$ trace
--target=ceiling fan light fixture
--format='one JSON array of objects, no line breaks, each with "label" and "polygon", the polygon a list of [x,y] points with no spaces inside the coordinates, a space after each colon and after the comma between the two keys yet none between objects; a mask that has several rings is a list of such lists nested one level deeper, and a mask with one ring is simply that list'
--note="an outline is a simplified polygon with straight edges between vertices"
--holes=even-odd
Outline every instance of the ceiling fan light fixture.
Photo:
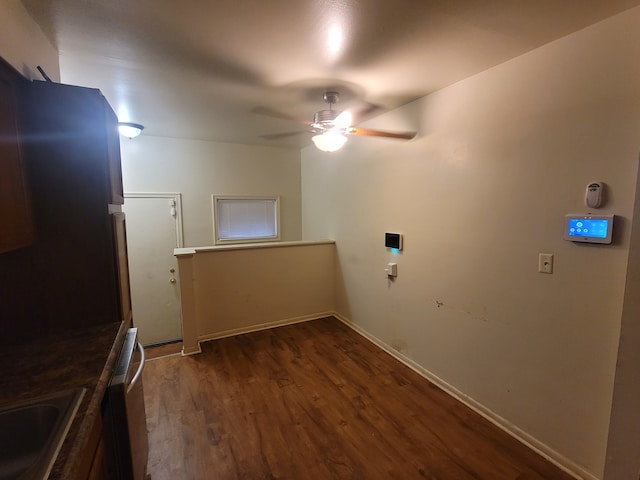
[{"label": "ceiling fan light fixture", "polygon": [[335,152],[343,147],[347,140],[346,136],[338,132],[329,131],[318,135],[313,136],[312,140],[315,145],[319,150],[327,152]]},{"label": "ceiling fan light fixture", "polygon": [[119,122],[118,125],[119,132],[126,137],[131,139],[139,136],[144,128],[144,126],[140,124],[128,122]]}]

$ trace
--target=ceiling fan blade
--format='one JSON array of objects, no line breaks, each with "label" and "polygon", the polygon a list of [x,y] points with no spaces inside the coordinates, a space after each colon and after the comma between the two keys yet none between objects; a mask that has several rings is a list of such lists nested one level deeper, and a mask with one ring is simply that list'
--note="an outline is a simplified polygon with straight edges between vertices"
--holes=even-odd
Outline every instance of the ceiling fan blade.
[{"label": "ceiling fan blade", "polygon": [[313,122],[306,120],[302,120],[282,112],[267,107],[260,106],[254,107],[251,111],[252,113],[269,116],[275,118],[292,121],[302,124],[307,125],[311,125]]},{"label": "ceiling fan blade", "polygon": [[275,140],[283,138],[285,138],[297,135],[307,133],[309,133],[309,131],[297,131],[293,132],[289,132],[270,134],[260,135],[260,139],[261,138],[268,140]]},{"label": "ceiling fan blade", "polygon": [[348,134],[354,135],[369,136],[374,136],[390,138],[401,139],[409,140],[414,138],[417,134],[417,132],[392,132],[360,128],[356,127],[349,128]]}]

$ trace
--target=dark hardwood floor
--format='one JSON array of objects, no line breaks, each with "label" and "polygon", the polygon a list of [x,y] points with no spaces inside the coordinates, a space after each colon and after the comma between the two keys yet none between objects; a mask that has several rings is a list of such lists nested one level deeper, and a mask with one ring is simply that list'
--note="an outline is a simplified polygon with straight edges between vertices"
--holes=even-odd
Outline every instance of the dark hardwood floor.
[{"label": "dark hardwood floor", "polygon": [[147,360],[151,360],[162,357],[172,355],[180,354],[182,349],[183,344],[181,340],[177,342],[172,342],[167,344],[148,346],[145,347],[145,355]]},{"label": "dark hardwood floor", "polygon": [[412,479],[563,480],[572,478],[451,397],[337,320],[329,318],[203,343],[203,354],[188,357],[170,356],[148,362],[143,376],[150,444],[149,471],[152,480],[310,479],[315,480],[354,479]]}]

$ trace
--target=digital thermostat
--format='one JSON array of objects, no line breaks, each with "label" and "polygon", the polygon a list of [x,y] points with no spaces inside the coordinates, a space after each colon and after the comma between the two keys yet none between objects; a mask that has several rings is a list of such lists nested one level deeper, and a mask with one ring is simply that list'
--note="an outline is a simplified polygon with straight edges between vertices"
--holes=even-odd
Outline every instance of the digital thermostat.
[{"label": "digital thermostat", "polygon": [[612,236],[614,219],[614,215],[575,214],[575,215],[565,215],[564,239],[569,241],[606,244],[612,243]]}]

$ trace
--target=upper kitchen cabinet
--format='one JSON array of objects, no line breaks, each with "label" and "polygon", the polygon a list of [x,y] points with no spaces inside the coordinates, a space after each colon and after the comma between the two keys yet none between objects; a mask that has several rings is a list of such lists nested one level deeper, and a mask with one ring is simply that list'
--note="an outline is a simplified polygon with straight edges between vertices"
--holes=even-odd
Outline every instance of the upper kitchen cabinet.
[{"label": "upper kitchen cabinet", "polygon": [[0,268],[6,280],[0,292],[0,338],[18,341],[35,336],[44,336],[61,330],[130,320],[129,290],[123,216],[120,212],[123,196],[120,161],[120,147],[116,116],[99,90],[47,82],[29,82],[21,95],[20,110],[21,151],[24,160],[36,238],[32,245],[0,255]]},{"label": "upper kitchen cabinet", "polygon": [[0,58],[0,219],[0,253],[10,251],[31,244],[35,237],[26,175],[21,147],[19,122],[20,116],[19,100],[21,90],[29,83]]},{"label": "upper kitchen cabinet", "polygon": [[[48,82],[32,82],[26,104],[27,111],[25,128],[29,132],[28,145],[29,168],[34,172],[47,172],[42,181],[56,184],[60,199],[66,199],[69,195],[87,198],[106,209],[108,204],[124,204],[120,156],[120,148],[117,117],[99,90]],[[52,192],[55,186],[49,185],[48,190]],[[33,186],[34,194],[38,187]]]}]

